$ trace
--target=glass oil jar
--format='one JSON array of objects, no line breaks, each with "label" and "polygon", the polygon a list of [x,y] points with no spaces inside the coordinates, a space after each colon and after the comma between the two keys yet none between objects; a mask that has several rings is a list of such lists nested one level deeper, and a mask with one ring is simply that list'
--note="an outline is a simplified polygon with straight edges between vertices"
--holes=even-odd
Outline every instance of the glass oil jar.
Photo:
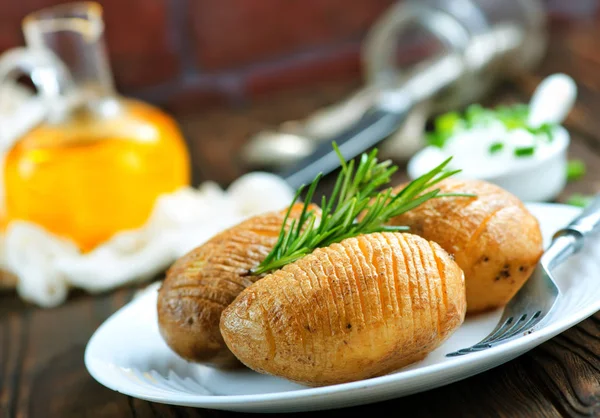
[{"label": "glass oil jar", "polygon": [[146,222],[158,196],[188,185],[190,181],[189,155],[183,138],[174,120],[160,109],[144,102],[122,97],[116,94],[104,48],[102,10],[95,2],[65,4],[41,10],[25,18],[23,26],[28,47],[10,57],[14,71],[27,72],[41,94],[45,97],[47,112],[43,121],[16,140],[7,151],[4,164],[5,224],[15,220],[25,220],[38,224],[54,234],[71,239],[84,251],[90,250],[119,231],[139,227]]}]

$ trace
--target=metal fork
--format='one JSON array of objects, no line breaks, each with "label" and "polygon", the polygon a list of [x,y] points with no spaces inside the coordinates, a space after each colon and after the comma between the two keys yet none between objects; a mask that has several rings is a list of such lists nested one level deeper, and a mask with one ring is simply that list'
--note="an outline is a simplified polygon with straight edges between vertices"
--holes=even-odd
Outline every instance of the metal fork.
[{"label": "metal fork", "polygon": [[532,275],[507,305],[498,324],[490,334],[475,345],[445,355],[450,357],[463,355],[484,350],[513,339],[521,335],[533,332],[535,327],[551,312],[560,296],[560,291],[553,278],[551,271],[573,254],[577,253],[582,247],[586,236],[600,228],[600,195],[597,195],[593,201],[584,209],[582,213],[564,228],[556,232],[549,247],[542,256]]}]

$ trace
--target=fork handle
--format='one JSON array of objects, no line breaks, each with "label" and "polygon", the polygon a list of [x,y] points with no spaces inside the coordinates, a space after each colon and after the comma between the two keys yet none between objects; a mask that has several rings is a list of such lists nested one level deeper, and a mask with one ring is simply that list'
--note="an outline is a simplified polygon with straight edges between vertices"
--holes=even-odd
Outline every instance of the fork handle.
[{"label": "fork handle", "polygon": [[600,194],[593,199],[591,203],[586,206],[580,215],[573,220],[564,228],[557,231],[554,236],[555,239],[562,236],[569,235],[574,238],[575,252],[579,251],[582,247],[585,236],[597,230],[600,230]]}]

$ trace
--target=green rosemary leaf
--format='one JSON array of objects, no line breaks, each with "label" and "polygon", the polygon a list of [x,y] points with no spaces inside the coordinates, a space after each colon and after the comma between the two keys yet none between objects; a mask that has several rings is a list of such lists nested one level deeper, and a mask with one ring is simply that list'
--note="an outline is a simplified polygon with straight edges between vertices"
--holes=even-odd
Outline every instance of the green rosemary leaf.
[{"label": "green rosemary leaf", "polygon": [[263,274],[280,268],[298,259],[320,247],[324,247],[357,235],[383,231],[400,231],[408,229],[402,226],[388,226],[384,224],[394,217],[413,209],[430,199],[441,196],[471,196],[463,194],[441,194],[439,189],[429,190],[436,184],[446,178],[455,174],[460,170],[447,171],[446,168],[452,158],[446,160],[429,172],[411,182],[397,194],[393,194],[393,189],[389,187],[382,191],[378,191],[382,186],[389,185],[392,175],[398,168],[389,161],[379,162],[377,158],[377,149],[361,155],[359,159],[346,162],[336,144],[332,146],[340,159],[341,167],[332,194],[321,198],[321,214],[309,209],[322,175],[318,175],[308,188],[303,203],[303,208],[299,218],[289,221],[292,206],[307,187],[300,188],[288,210],[275,247],[258,267],[252,270],[252,274]]},{"label": "green rosemary leaf", "polygon": [[413,197],[421,191],[427,189],[430,182],[433,179],[442,172],[445,167],[450,163],[451,157],[450,157],[441,164],[433,169],[429,172],[414,180],[406,187],[399,193],[403,196]]},{"label": "green rosemary leaf", "polygon": [[[340,202],[345,200],[348,193],[350,186],[351,175],[354,170],[354,159],[348,163],[347,169],[342,171],[341,175],[343,178],[342,186],[339,197]],[[331,199],[331,203],[333,206],[333,199]]]},{"label": "green rosemary leaf", "polygon": [[386,220],[392,218],[415,208],[423,203],[428,200],[434,197],[439,193],[440,189],[436,189],[432,191],[422,195],[410,201],[399,207],[394,207],[392,206],[390,210],[386,213]]},{"label": "green rosemary leaf", "polygon": [[427,183],[426,188],[438,183],[443,180],[456,174],[462,171],[460,170],[454,170],[450,171],[446,171],[442,173],[439,173],[436,178],[431,181]]},{"label": "green rosemary leaf", "polygon": [[303,209],[298,223],[301,227],[305,221],[305,217],[312,200],[316,188],[322,177],[322,174],[319,174],[315,179],[311,185],[306,195],[303,207]]},{"label": "green rosemary leaf", "polygon": [[464,193],[445,193],[443,194],[441,193],[436,196],[437,197],[463,197],[474,198],[478,196],[474,194]]},{"label": "green rosemary leaf", "polygon": [[337,155],[339,160],[340,160],[340,164],[343,172],[345,169],[346,171],[347,163],[340,150],[339,147],[336,142],[332,142],[332,147]]},{"label": "green rosemary leaf", "polygon": [[[294,252],[301,248],[305,243],[308,240],[309,236],[308,234],[303,234],[301,235],[300,235],[299,239],[295,241],[293,247],[292,245],[289,251]],[[316,216],[311,216],[309,219],[307,226],[306,224],[306,229],[310,230],[314,228],[314,225],[316,221]]]},{"label": "green rosemary leaf", "polygon": [[291,224],[289,228],[285,234],[283,241],[280,248],[278,250],[278,257],[280,257],[287,246],[288,242],[290,241],[290,237],[293,233],[296,222],[296,220],[292,220]]},{"label": "green rosemary leaf", "polygon": [[[267,256],[263,262],[268,264],[270,262],[276,257],[278,249],[280,248],[283,241],[285,237],[285,234],[281,233],[280,234],[277,241],[273,249]],[[288,207],[288,209],[284,217],[283,221],[283,225],[286,226],[290,215],[293,208],[293,204]],[[306,186],[300,186],[296,192],[292,202],[296,201]]]},{"label": "green rosemary leaf", "polygon": [[378,232],[398,232],[407,231],[411,229],[407,226],[389,226],[385,225],[387,226],[382,226]]}]

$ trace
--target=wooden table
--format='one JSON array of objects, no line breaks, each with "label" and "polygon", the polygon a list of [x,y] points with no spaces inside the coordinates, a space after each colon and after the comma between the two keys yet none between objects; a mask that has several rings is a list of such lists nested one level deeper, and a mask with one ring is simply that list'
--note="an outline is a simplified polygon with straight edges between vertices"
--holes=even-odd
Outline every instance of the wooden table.
[{"label": "wooden table", "polygon": [[[14,293],[0,294],[0,417],[163,417],[232,416],[234,413],[167,406],[134,399],[106,389],[91,378],[83,364],[84,348],[93,331],[110,315],[130,300],[136,288],[125,288],[97,297],[75,292],[64,305],[54,309],[44,310],[22,303]],[[362,414],[424,417],[529,417],[600,416],[600,312],[592,317],[526,354],[500,367],[448,386],[400,399],[348,409],[315,413],[306,416],[344,415],[356,411]],[[559,71],[572,75],[580,85],[579,101],[567,124],[572,134],[571,156],[587,162],[588,172],[583,180],[569,184],[560,200],[575,192],[591,194],[600,190],[600,74],[600,30],[592,25],[580,24],[576,26],[554,27],[552,31],[551,50],[537,74],[501,87],[490,101],[524,100],[542,76]],[[195,165],[196,181],[210,179],[227,183],[244,171],[234,157],[248,134],[288,119],[299,118],[322,105],[333,102],[352,90],[357,84],[348,82],[331,84],[270,97],[245,109],[179,114],[179,119],[191,144]]]}]

